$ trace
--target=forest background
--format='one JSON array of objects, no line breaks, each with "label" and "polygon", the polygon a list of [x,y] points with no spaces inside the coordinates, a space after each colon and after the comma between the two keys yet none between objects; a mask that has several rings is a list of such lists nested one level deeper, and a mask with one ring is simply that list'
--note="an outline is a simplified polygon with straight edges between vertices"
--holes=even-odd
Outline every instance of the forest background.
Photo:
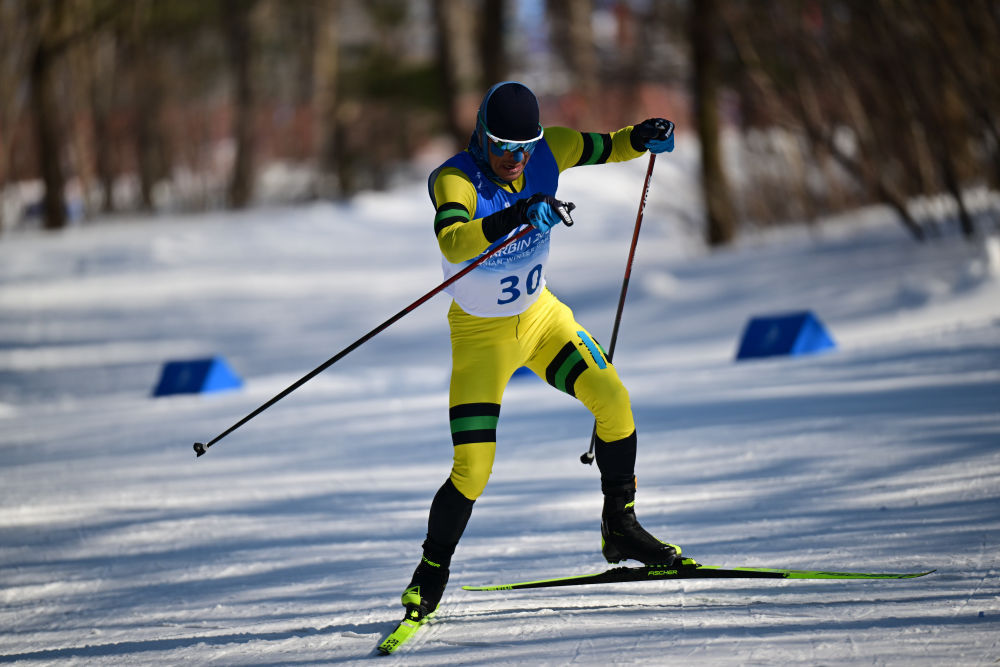
[{"label": "forest background", "polygon": [[361,191],[386,189],[399,179],[422,178],[429,166],[466,145],[483,91],[493,82],[516,78],[533,88],[541,99],[543,122],[605,132],[658,115],[676,120],[679,133],[698,139],[704,216],[697,223],[710,246],[726,245],[747,228],[805,220],[872,203],[888,204],[913,238],[922,241],[954,223],[969,237],[991,232],[976,225],[998,227],[997,216],[975,216],[1000,183],[1000,4],[987,0],[630,0],[0,0],[0,232],[39,226],[50,231],[123,212],[168,213],[325,199],[347,200]]}]

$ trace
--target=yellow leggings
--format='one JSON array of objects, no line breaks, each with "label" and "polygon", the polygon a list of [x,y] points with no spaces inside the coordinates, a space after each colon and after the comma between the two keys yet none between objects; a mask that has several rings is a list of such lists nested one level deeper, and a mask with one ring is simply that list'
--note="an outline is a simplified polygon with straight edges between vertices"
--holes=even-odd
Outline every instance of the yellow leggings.
[{"label": "yellow leggings", "polygon": [[553,386],[579,399],[594,414],[598,438],[608,443],[634,437],[635,427],[628,394],[611,363],[587,331],[576,322],[571,310],[546,289],[527,311],[516,316],[490,318],[468,315],[454,302],[449,312],[453,363],[449,398],[451,431],[454,448],[454,462],[450,477],[455,488],[469,500],[475,500],[483,492],[492,470],[496,447],[496,428],[504,389],[515,371],[523,365]]}]

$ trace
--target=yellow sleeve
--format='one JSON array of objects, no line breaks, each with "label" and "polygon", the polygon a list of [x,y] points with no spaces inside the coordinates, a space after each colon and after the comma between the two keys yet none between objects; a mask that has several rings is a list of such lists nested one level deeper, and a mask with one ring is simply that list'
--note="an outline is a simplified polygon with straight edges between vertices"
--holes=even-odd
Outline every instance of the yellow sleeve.
[{"label": "yellow sleeve", "polygon": [[637,158],[643,154],[634,150],[630,143],[632,125],[610,133],[581,132],[569,128],[554,126],[545,129],[544,137],[556,160],[560,172],[575,166],[625,161]]},{"label": "yellow sleeve", "polygon": [[482,218],[475,218],[477,197],[475,188],[468,176],[455,167],[448,167],[441,170],[434,182],[433,192],[436,209],[434,228],[442,254],[450,263],[459,263],[476,257],[486,250],[490,244],[483,233]]}]

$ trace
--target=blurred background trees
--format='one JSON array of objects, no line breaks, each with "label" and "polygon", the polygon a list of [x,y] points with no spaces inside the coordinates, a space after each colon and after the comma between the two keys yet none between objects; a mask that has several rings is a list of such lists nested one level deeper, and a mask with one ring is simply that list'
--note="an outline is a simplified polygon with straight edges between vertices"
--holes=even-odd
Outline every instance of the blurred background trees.
[{"label": "blurred background trees", "polygon": [[870,203],[891,205],[913,238],[922,239],[954,220],[969,237],[977,233],[976,203],[1000,184],[1000,4],[989,0],[660,0],[0,0],[0,231],[33,212],[52,230],[82,217],[119,211],[180,211],[326,198],[346,199],[363,190],[387,188],[399,178],[416,178],[469,140],[479,99],[490,83],[510,78],[521,80],[537,91],[547,124],[564,124],[587,130],[610,130],[657,115],[677,121],[680,150],[699,152],[706,242],[722,246],[750,227],[805,220]]}]

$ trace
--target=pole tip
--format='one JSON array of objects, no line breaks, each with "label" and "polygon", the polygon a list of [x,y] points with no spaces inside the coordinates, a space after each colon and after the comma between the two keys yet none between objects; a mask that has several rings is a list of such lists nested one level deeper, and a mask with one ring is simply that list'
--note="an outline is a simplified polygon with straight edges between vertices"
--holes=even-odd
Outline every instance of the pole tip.
[{"label": "pole tip", "polygon": [[201,456],[206,453],[206,446],[202,443],[196,442],[193,446],[194,450],[199,458]]},{"label": "pole tip", "polygon": [[580,457],[581,464],[590,465],[594,462],[594,455],[588,451],[588,452],[583,453]]}]

